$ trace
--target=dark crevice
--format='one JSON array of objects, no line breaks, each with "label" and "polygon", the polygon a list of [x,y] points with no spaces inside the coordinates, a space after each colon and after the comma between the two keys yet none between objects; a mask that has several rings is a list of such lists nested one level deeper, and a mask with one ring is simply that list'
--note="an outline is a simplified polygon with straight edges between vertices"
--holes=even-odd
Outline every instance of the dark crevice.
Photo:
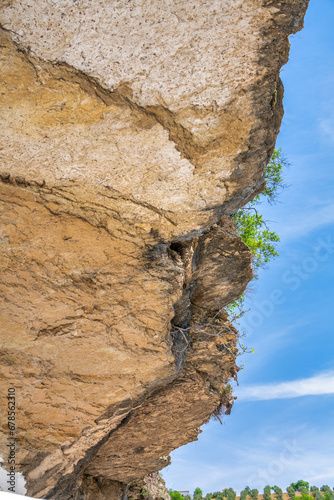
[{"label": "dark crevice", "polygon": [[179,241],[175,241],[171,243],[169,249],[172,253],[176,253],[182,260],[185,274],[183,286],[183,292],[180,298],[174,305],[174,316],[172,320],[171,337],[173,343],[172,350],[176,364],[177,372],[181,373],[184,367],[188,350],[190,346],[190,341],[189,330],[191,322],[192,313],[191,306],[192,308],[191,299],[197,284],[192,278],[193,272],[196,266],[198,260],[197,251],[197,238],[183,242]]},{"label": "dark crevice", "polygon": [[174,242],[176,243],[171,243],[170,248],[172,250],[179,254],[182,258],[183,252],[183,244],[179,242]]},{"label": "dark crevice", "polygon": [[185,365],[186,357],[189,346],[189,335],[173,325],[170,333],[173,345],[172,346],[172,353],[174,357],[175,361],[176,368],[178,375],[183,371]]}]

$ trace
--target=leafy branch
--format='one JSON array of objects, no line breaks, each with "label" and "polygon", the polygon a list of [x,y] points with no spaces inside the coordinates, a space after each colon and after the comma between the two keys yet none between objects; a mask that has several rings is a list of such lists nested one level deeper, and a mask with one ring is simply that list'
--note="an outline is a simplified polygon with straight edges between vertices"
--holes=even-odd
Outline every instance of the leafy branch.
[{"label": "leafy branch", "polygon": [[[262,214],[259,212],[258,207],[264,201],[273,204],[277,202],[278,197],[282,190],[286,188],[286,184],[284,184],[283,173],[284,168],[288,166],[288,163],[282,154],[281,148],[274,150],[270,160],[265,170],[265,178],[266,184],[263,192],[254,197],[252,201],[234,213],[231,217],[237,233],[251,250],[253,256],[252,265],[256,277],[259,269],[265,267],[268,262],[273,258],[279,255],[276,249],[276,245],[280,240],[278,234],[270,229]],[[247,312],[244,310],[245,292],[239,298],[227,306],[225,309],[233,322]],[[242,348],[241,352],[251,352],[241,344]]]},{"label": "leafy branch", "polygon": [[281,240],[275,232],[270,230],[267,223],[259,212],[256,207],[261,204],[264,200],[271,204],[276,203],[279,194],[286,186],[283,179],[283,170],[288,164],[283,156],[282,156],[281,148],[274,151],[270,160],[265,170],[265,176],[266,186],[262,193],[254,197],[253,200],[244,207],[235,212],[231,217],[234,223],[237,233],[250,249],[253,255],[253,268],[256,274],[258,269],[262,267],[274,257],[279,255],[276,249],[276,244]]}]

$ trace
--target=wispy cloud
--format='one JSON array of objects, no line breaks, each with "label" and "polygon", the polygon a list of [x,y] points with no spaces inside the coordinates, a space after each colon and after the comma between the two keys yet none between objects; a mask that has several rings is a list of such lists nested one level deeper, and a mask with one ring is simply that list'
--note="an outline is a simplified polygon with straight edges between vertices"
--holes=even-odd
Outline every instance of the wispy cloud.
[{"label": "wispy cloud", "polygon": [[279,231],[282,243],[287,243],[287,242],[308,234],[320,228],[333,223],[334,221],[334,204],[331,202],[322,206],[313,206],[309,212],[302,211],[294,217],[290,219],[290,222],[285,224]]},{"label": "wispy cloud", "polygon": [[320,131],[325,134],[326,138],[330,138],[334,143],[334,120],[332,119],[325,119],[320,122]]},{"label": "wispy cloud", "polygon": [[293,398],[304,396],[334,394],[334,370],[318,374],[312,377],[291,381],[278,383],[247,386],[240,388],[236,391],[239,400],[243,401],[280,399]]},{"label": "wispy cloud", "polygon": [[189,445],[173,452],[172,457],[172,465],[162,471],[168,486],[174,489],[186,489],[192,492],[198,486],[202,488],[205,494],[210,491],[218,491],[225,487],[232,487],[239,492],[247,485],[253,488],[258,488],[261,493],[266,484],[278,484],[284,491],[290,483],[301,477],[313,484],[331,484],[334,455],[333,448],[334,441],[331,432],[331,424],[327,425],[323,421],[321,428],[311,427],[289,419],[282,424],[278,421],[282,418],[282,414],[270,417],[271,425],[265,420],[261,421],[261,425],[253,433],[240,431],[237,435],[231,435],[225,431],[223,443],[217,442],[217,433],[221,429],[213,427],[206,432],[212,435],[210,440],[200,437],[200,441],[207,441],[198,444],[196,454],[196,445]]},{"label": "wispy cloud", "polygon": [[[322,419],[317,425],[309,425],[303,420],[309,406],[301,401],[301,406],[293,406],[293,411],[268,413],[259,417],[259,425],[248,427],[246,421],[239,421],[238,433],[232,433],[228,425],[224,428],[214,421],[206,427],[198,442],[180,448],[172,453],[172,465],[162,471],[168,486],[174,489],[188,490],[192,492],[198,486],[203,489],[204,494],[210,491],[219,491],[226,487],[232,487],[239,492],[247,485],[260,491],[268,484],[278,484],[284,491],[290,483],[302,478],[319,487],[323,484],[331,484],[334,459],[334,439],[331,420]],[[223,439],[219,440],[219,432],[223,432]]]},{"label": "wispy cloud", "polygon": [[[240,321],[240,329],[247,332],[247,344],[255,350],[255,356],[251,354],[245,354],[239,358],[241,364],[245,364],[246,369],[240,371],[238,377],[240,384],[240,388],[236,389],[241,391],[241,387],[247,384],[248,379],[259,372],[259,365],[264,372],[277,358],[277,356],[285,356],[281,352],[287,348],[298,339],[298,331],[304,328],[303,335],[305,335],[305,329],[310,322],[309,316],[305,313],[303,316],[292,322],[288,326],[282,325],[282,327],[276,330],[271,331],[270,324],[267,328],[266,324],[267,318],[264,316],[264,322],[260,334],[257,334],[257,328],[252,329],[247,321],[247,313]],[[245,308],[255,311],[260,311],[257,301],[248,301]]]}]

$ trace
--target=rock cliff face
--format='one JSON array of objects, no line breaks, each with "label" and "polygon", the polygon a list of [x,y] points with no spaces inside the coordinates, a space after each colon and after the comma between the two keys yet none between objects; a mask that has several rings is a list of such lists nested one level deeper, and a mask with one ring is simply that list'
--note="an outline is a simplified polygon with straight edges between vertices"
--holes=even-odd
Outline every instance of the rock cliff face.
[{"label": "rock cliff face", "polygon": [[278,72],[289,56],[288,36],[301,28],[308,0],[178,0],[98,0],[5,0],[0,8],[1,88],[1,164],[0,168],[1,216],[1,384],[2,430],[0,452],[6,464],[8,433],[6,409],[8,388],[16,388],[16,466],[25,476],[29,496],[57,499],[100,499],[144,496],[154,479],[141,479],[169,464],[168,452],[196,438],[200,427],[221,403],[230,408],[223,389],[235,372],[237,332],[229,326],[220,338],[213,336],[215,320],[226,321],[222,308],[241,294],[252,277],[251,254],[225,218],[263,189],[263,170],[272,152],[282,117],[282,87]]}]

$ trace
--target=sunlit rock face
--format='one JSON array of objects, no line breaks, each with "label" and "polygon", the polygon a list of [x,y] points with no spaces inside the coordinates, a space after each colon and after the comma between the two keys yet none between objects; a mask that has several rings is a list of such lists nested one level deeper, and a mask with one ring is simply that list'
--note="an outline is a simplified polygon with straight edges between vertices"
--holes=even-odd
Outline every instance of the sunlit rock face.
[{"label": "sunlit rock face", "polygon": [[[5,0],[0,8],[1,100],[0,200],[1,204],[1,381],[2,432],[0,454],[6,461],[8,434],[6,414],[8,388],[15,388],[17,425],[17,469],[24,473],[29,496],[57,499],[120,498],[126,494],[142,495],[141,478],[167,465],[169,451],[196,438],[200,428],[219,404],[226,381],[236,376],[235,351],[237,332],[229,327],[222,338],[203,334],[203,325],[208,325],[219,310],[241,294],[252,277],[251,254],[225,218],[263,188],[263,170],[272,152],[282,117],[282,87],[278,73],[288,57],[288,36],[301,28],[308,0],[133,1],[49,0]],[[223,311],[217,317],[226,322]]]}]

